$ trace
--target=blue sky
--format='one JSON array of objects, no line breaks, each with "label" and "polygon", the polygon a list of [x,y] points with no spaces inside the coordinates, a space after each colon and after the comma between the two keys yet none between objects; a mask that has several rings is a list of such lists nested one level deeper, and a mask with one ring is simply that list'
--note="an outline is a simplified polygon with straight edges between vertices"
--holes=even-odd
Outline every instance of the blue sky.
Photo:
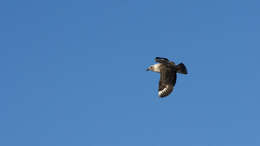
[{"label": "blue sky", "polygon": [[[189,146],[260,146],[260,121],[259,66],[260,12],[259,8],[260,2],[256,0],[185,0],[181,1],[173,0],[81,0],[77,1],[67,0],[23,1],[12,0],[0,2],[0,64],[1,68],[0,77],[0,145],[7,146],[15,146],[19,145],[30,146],[69,146],[73,145],[80,146]],[[183,62],[189,70],[189,75],[179,75],[174,92],[167,98],[160,100],[157,96],[159,74],[144,71],[147,67],[153,63],[156,56],[166,57],[178,63]]]}]

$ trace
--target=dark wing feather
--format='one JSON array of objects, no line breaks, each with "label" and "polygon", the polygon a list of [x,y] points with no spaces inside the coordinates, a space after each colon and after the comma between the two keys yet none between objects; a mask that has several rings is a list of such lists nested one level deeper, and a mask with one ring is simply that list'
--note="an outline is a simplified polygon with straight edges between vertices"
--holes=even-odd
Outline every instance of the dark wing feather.
[{"label": "dark wing feather", "polygon": [[170,61],[166,58],[160,57],[156,57],[155,60],[155,62],[161,63],[165,64],[169,62]]},{"label": "dark wing feather", "polygon": [[171,93],[176,82],[176,70],[173,68],[165,66],[163,66],[160,73],[159,90],[158,88],[159,95],[160,97],[164,97],[169,95]]}]

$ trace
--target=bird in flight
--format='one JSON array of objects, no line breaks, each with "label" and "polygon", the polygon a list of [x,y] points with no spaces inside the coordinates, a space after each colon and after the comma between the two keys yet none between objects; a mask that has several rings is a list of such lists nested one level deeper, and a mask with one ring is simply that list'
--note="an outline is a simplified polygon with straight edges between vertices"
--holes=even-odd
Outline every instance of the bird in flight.
[{"label": "bird in flight", "polygon": [[169,61],[167,58],[157,57],[155,58],[155,62],[157,62],[157,64],[151,65],[148,69],[147,67],[147,71],[151,71],[160,73],[160,79],[159,83],[158,96],[162,98],[168,96],[173,90],[176,83],[177,75],[177,73],[186,74],[188,73],[186,68],[184,64],[182,63],[181,63],[177,65],[172,61]]}]

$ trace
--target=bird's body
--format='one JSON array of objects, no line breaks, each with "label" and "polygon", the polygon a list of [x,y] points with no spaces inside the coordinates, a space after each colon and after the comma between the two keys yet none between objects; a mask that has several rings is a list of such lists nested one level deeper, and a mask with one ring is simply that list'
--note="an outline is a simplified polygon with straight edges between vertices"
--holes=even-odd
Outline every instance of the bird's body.
[{"label": "bird's body", "polygon": [[168,60],[167,58],[157,57],[156,56],[155,60],[157,63],[158,64],[151,65],[147,70],[160,73],[160,79],[159,83],[158,96],[161,97],[165,97],[169,95],[173,90],[174,86],[175,86],[177,77],[177,73],[187,74],[187,70],[184,64],[182,63],[181,63],[177,65],[176,66],[174,62]]}]

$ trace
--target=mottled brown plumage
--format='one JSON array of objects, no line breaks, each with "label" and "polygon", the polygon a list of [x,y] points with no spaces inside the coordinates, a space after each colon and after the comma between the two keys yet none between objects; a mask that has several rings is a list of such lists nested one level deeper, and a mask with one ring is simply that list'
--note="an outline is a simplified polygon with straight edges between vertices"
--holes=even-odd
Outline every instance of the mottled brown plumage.
[{"label": "mottled brown plumage", "polygon": [[177,65],[172,61],[169,61],[167,58],[157,57],[156,56],[155,60],[158,64],[153,65],[148,68],[147,70],[149,70],[160,73],[160,78],[158,92],[158,96],[161,97],[165,97],[169,95],[173,90],[176,83],[177,75],[177,73],[186,74],[187,74],[187,70],[184,64],[182,63],[181,63]]}]

